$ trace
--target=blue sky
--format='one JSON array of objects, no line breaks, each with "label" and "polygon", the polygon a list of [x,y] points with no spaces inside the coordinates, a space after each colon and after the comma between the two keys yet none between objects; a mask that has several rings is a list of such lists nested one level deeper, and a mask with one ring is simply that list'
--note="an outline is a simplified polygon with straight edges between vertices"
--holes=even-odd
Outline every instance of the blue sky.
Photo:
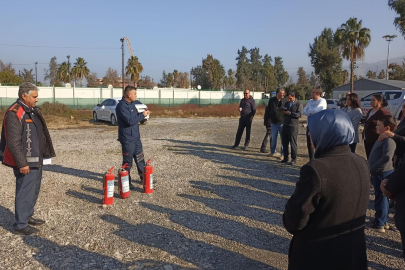
[{"label": "blue sky", "polygon": [[[294,0],[279,1],[271,0],[230,1],[221,0],[189,1],[181,0],[165,1],[161,0],[135,1],[74,0],[68,1],[14,1],[3,1],[0,10],[0,16],[2,23],[0,30],[0,60],[13,63],[16,70],[34,68],[34,63],[38,62],[38,81],[42,80],[51,57],[56,56],[58,63],[65,61],[67,55],[71,55],[71,61],[82,56],[87,62],[90,70],[103,77],[108,67],[116,68],[121,75],[121,61],[120,38],[129,37],[134,52],[144,67],[143,75],[148,75],[159,82],[163,70],[170,73],[175,69],[182,72],[190,72],[190,68],[201,64],[201,60],[209,54],[220,60],[226,69],[236,69],[237,50],[244,46],[248,48],[259,47],[261,55],[279,56],[283,58],[285,68],[291,74],[295,74],[300,65],[311,72],[310,60],[308,56],[309,44],[326,26],[335,29],[351,17],[356,17],[363,20],[363,26],[371,30],[372,42],[366,50],[364,62],[373,63],[387,58],[387,43],[381,36],[395,34],[399,36],[391,43],[390,58],[405,56],[405,40],[392,24],[396,13],[388,8],[387,0],[347,0],[333,1],[311,0],[304,1]],[[82,47],[80,48],[53,48],[51,47]],[[126,60],[129,54],[125,46]],[[50,46],[48,47],[28,47],[30,46]],[[3,44],[27,46],[8,46]]]}]

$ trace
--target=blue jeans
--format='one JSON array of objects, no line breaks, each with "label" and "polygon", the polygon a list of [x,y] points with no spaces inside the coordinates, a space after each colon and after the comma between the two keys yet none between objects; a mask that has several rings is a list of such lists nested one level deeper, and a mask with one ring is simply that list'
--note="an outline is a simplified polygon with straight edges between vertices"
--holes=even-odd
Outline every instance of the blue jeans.
[{"label": "blue jeans", "polygon": [[387,178],[394,170],[389,170],[391,171],[387,171],[380,173],[371,176],[372,183],[374,187],[375,193],[375,197],[374,208],[376,212],[375,215],[374,219],[374,223],[378,226],[384,226],[388,221],[389,215],[388,217],[389,209],[389,202],[388,198],[384,196],[380,188],[381,183],[383,179]]},{"label": "blue jeans", "polygon": [[271,154],[275,154],[276,153],[277,141],[277,137],[279,133],[280,135],[281,145],[280,154],[283,155],[282,135],[282,130],[283,124],[273,124],[272,122],[271,127]]},{"label": "blue jeans", "polygon": [[143,168],[145,165],[144,154],[142,148],[142,144],[140,139],[139,139],[135,141],[121,141],[123,158],[122,166],[126,163],[128,163],[129,168],[125,168],[129,173],[129,178],[130,184],[132,179],[130,174],[134,159],[137,167],[138,174],[142,182],[143,176]]}]

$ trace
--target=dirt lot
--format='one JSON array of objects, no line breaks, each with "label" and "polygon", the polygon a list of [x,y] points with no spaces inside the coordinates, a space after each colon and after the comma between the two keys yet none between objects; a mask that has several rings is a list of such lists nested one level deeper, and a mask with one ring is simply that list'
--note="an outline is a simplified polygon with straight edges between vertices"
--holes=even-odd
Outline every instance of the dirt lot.
[{"label": "dirt lot", "polygon": [[[3,184],[0,188],[0,260],[2,269],[201,269],[287,269],[287,258],[290,235],[283,227],[281,218],[286,201],[292,193],[299,174],[299,167],[307,161],[304,127],[299,128],[299,158],[297,166],[280,165],[279,160],[258,152],[265,130],[260,119],[254,120],[251,147],[248,151],[229,149],[233,143],[238,120],[225,118],[186,119],[182,118],[153,119],[145,126],[140,126],[146,158],[152,158],[154,169],[154,178],[158,181],[153,194],[142,194],[139,181],[135,183],[137,188],[127,200],[119,199],[117,190],[113,207],[101,207],[103,173],[108,169],[121,163],[120,146],[117,140],[117,128],[102,123],[90,128],[51,130],[57,156],[51,165],[45,166],[41,192],[36,208],[36,216],[47,220],[38,236],[19,237],[12,234],[15,181],[10,168],[0,166]],[[367,231],[368,256],[370,269],[405,269],[399,233],[388,231],[384,234]],[[370,189],[370,210],[373,206],[373,193]],[[363,146],[359,145],[359,153],[364,155]],[[374,211],[368,210],[368,217],[374,216]]]}]

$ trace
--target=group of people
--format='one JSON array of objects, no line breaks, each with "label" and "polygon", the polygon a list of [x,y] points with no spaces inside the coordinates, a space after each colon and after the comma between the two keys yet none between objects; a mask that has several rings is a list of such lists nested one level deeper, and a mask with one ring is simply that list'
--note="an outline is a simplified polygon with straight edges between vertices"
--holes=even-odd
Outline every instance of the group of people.
[{"label": "group of people", "polygon": [[[43,225],[46,221],[34,217],[34,209],[40,190],[43,165],[50,164],[50,160],[55,154],[50,135],[44,119],[39,109],[36,105],[38,101],[38,89],[33,83],[23,82],[19,88],[17,101],[8,108],[5,114],[2,127],[0,145],[0,160],[3,164],[12,168],[16,179],[15,204],[15,220],[13,233],[19,235],[31,235],[39,232],[37,226]],[[140,114],[135,107],[137,92],[136,88],[128,85],[124,90],[123,97],[119,102],[116,109],[118,125],[118,140],[122,146],[123,165],[127,163],[131,190],[136,189],[131,182],[131,169],[134,159],[136,164],[139,176],[142,183],[142,171],[145,164],[139,130],[139,122],[151,113],[148,109]]]},{"label": "group of people", "polygon": [[[267,143],[270,142],[270,150],[269,157],[279,157],[282,163],[290,165],[295,165],[297,161],[297,140],[299,123],[299,119],[303,115],[309,116],[327,108],[327,104],[325,99],[321,97],[322,93],[321,87],[317,86],[311,92],[311,100],[309,100],[305,107],[297,100],[294,92],[289,92],[286,96],[286,92],[284,88],[278,88],[274,97],[270,98],[266,107],[264,118],[264,125],[266,128],[266,133],[260,148],[260,152],[264,153],[268,153],[267,148]],[[239,106],[240,114],[239,124],[234,145],[231,147],[234,149],[239,146],[244,129],[246,128],[246,132],[244,148],[245,150],[249,147],[252,121],[256,111],[256,106],[255,101],[251,95],[249,90],[244,90],[244,97],[241,101]],[[314,158],[314,154],[309,137],[308,128],[306,133],[308,153],[310,161]],[[277,139],[280,135],[281,143],[280,154],[277,153]],[[291,155],[291,160],[288,159]]]},{"label": "group of people", "polygon": [[[390,228],[396,229],[388,224],[389,199],[395,202],[395,224],[400,233],[404,250],[405,246],[405,182],[403,178],[405,171],[405,105],[403,105],[401,122],[397,124],[394,117],[384,107],[388,104],[380,93],[374,94],[371,101],[371,110],[367,113],[362,136],[364,141],[367,160],[356,154],[356,146],[359,141],[358,128],[362,115],[359,96],[354,93],[347,93],[345,106],[338,110],[323,110],[309,114],[307,135],[314,151],[314,158],[300,168],[300,176],[293,194],[287,202],[283,216],[284,227],[293,235],[289,251],[289,269],[368,269],[364,227],[382,232]],[[374,186],[375,194],[374,206],[375,210],[374,219],[366,226],[365,222],[369,201],[370,180]]]}]

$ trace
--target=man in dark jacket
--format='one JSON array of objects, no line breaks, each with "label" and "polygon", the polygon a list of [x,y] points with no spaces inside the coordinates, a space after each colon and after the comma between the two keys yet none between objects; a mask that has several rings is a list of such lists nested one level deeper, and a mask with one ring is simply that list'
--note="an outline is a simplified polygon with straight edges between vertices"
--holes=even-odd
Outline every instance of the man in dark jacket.
[{"label": "man in dark jacket", "polygon": [[253,118],[256,112],[256,106],[255,101],[251,95],[250,96],[250,92],[247,88],[244,92],[244,97],[245,98],[241,99],[239,107],[240,115],[239,123],[237,132],[234,145],[231,147],[234,149],[238,146],[239,146],[243,133],[243,132],[246,127],[246,135],[244,147],[245,151],[248,147],[250,142],[251,124],[252,125]]},{"label": "man in dark jacket", "polygon": [[297,99],[296,101],[295,92],[290,92],[287,97],[288,101],[286,102],[284,107],[280,109],[284,115],[284,118],[282,132],[282,140],[283,146],[284,158],[280,163],[288,163],[289,152],[288,146],[291,145],[291,162],[289,162],[288,165],[295,165],[297,156],[297,140],[299,120],[302,114],[303,107]]},{"label": "man in dark jacket", "polygon": [[14,234],[23,235],[28,235],[35,234],[40,231],[33,226],[38,226],[44,224],[44,220],[33,218],[34,209],[40,190],[44,160],[55,156],[55,154],[50,136],[46,124],[38,107],[34,106],[38,100],[38,89],[35,85],[25,82],[20,85],[18,94],[19,98],[16,102],[9,107],[4,117],[1,136],[0,147],[0,159],[4,165],[8,166],[13,168],[16,179],[15,213]]},{"label": "man in dark jacket", "polygon": [[150,110],[146,110],[142,113],[139,114],[135,106],[135,102],[137,95],[137,91],[135,87],[131,86],[126,86],[124,92],[124,96],[119,102],[116,108],[118,127],[118,140],[121,144],[122,148],[123,160],[122,165],[128,163],[129,180],[130,184],[130,189],[134,190],[135,188],[131,182],[131,177],[130,172],[134,159],[137,166],[138,173],[142,183],[142,172],[145,165],[144,156],[139,129],[139,122],[143,120],[146,116],[150,114]]},{"label": "man in dark jacket", "polygon": [[[270,99],[266,108],[265,115],[265,123],[269,128],[271,132],[271,141],[270,139],[271,149],[269,156],[273,156],[273,157],[277,155],[276,151],[278,134],[280,134],[280,140],[282,136],[282,130],[284,118],[284,115],[280,109],[284,107],[285,103],[287,102],[287,98],[284,98],[285,94],[284,88],[278,88],[276,91],[276,96],[271,98]],[[283,146],[281,141],[280,159],[283,159]],[[265,145],[262,144],[262,148],[266,149],[267,140]]]}]

